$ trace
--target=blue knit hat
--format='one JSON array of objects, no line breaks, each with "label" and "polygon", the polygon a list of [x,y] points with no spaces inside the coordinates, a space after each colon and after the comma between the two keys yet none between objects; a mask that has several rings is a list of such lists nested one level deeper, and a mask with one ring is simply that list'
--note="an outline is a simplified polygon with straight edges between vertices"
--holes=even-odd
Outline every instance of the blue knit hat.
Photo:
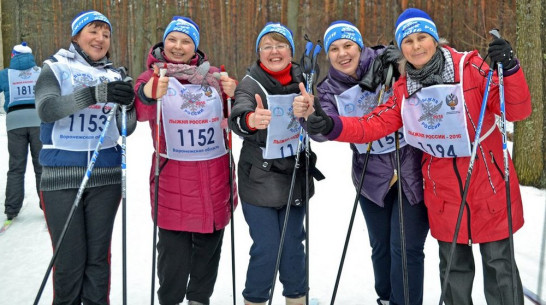
[{"label": "blue knit hat", "polygon": [[332,22],[325,32],[324,35],[324,49],[326,53],[328,53],[329,47],[334,41],[341,39],[346,39],[354,41],[355,43],[359,45],[361,49],[364,48],[363,40],[360,32],[357,27],[348,21],[342,20]]},{"label": "blue knit hat", "polygon": [[191,19],[187,17],[178,16],[174,16],[171,21],[166,28],[163,37],[164,42],[169,33],[175,31],[180,32],[186,34],[193,40],[195,47],[195,51],[197,51],[200,39],[199,28],[197,24]]},{"label": "blue knit hat", "polygon": [[112,32],[112,27],[110,22],[107,17],[99,12],[95,11],[84,11],[77,15],[73,20],[71,25],[72,31],[72,36],[76,35],[88,24],[94,21],[101,21],[107,24]]},{"label": "blue knit hat", "polygon": [[291,47],[291,54],[293,57],[294,53],[295,47],[293,39],[292,31],[288,28],[280,23],[278,23],[268,22],[261,31],[258,36],[256,42],[256,52],[258,53],[259,49],[259,45],[261,38],[265,35],[269,33],[274,32],[278,33],[284,36],[288,41]]},{"label": "blue knit hat", "polygon": [[22,42],[21,44],[14,46],[12,50],[11,57],[13,57],[16,55],[26,53],[32,53],[32,49],[29,47],[28,47],[26,42]]},{"label": "blue knit hat", "polygon": [[395,37],[398,47],[401,48],[401,44],[403,39],[409,35],[415,33],[422,32],[426,33],[430,35],[438,42],[439,38],[436,26],[435,24],[429,15],[423,11],[415,8],[409,8],[404,11],[398,18],[396,24]]}]

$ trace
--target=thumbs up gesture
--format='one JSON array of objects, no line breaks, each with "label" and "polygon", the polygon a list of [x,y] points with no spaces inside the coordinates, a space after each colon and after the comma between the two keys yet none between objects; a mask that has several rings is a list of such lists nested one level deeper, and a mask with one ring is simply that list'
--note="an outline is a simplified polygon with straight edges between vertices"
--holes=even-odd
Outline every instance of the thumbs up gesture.
[{"label": "thumbs up gesture", "polygon": [[308,116],[315,111],[313,106],[314,102],[314,96],[309,94],[306,90],[304,84],[299,82],[299,87],[302,94],[294,98],[293,105],[293,112],[295,117],[300,118],[304,117],[307,121]]},{"label": "thumbs up gesture", "polygon": [[259,94],[255,94],[255,98],[257,103],[257,106],[254,113],[251,114],[249,118],[249,125],[251,128],[260,129],[266,129],[268,126],[271,120],[271,111],[267,109],[264,108],[262,100]]}]

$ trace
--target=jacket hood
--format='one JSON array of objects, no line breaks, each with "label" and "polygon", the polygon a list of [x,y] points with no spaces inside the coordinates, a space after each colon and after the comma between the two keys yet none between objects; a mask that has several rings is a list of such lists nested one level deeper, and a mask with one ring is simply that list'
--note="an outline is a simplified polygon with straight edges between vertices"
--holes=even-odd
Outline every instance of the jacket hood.
[{"label": "jacket hood", "polygon": [[339,94],[352,87],[357,84],[361,78],[368,70],[372,65],[374,59],[385,50],[385,46],[378,46],[376,47],[364,47],[361,52],[360,57],[360,61],[356,71],[357,79],[356,79],[351,76],[337,70],[330,65],[327,78],[326,76],[317,86],[318,92],[322,94]]},{"label": "jacket hood", "polygon": [[36,66],[35,58],[34,58],[33,54],[29,53],[21,53],[11,58],[9,68],[11,69],[22,70],[26,70]]},{"label": "jacket hood", "polygon": [[[151,69],[153,64],[159,62],[174,63],[164,56],[164,45],[162,41],[152,46],[148,54],[146,66]],[[198,66],[203,62],[208,60],[208,59],[205,53],[198,49],[195,54],[190,61],[189,65],[193,65]]]}]

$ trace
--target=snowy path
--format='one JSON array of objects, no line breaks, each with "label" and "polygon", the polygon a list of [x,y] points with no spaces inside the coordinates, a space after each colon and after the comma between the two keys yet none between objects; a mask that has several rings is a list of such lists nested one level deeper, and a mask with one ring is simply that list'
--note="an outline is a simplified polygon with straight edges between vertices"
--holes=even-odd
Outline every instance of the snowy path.
[{"label": "snowy path", "polygon": [[[317,193],[311,201],[310,229],[311,269],[310,292],[311,298],[318,298],[322,304],[329,304],[346,233],[355,194],[350,178],[350,151],[346,143],[313,143],[313,149],[318,153],[318,166],[328,179],[317,183]],[[32,169],[30,163],[27,170],[25,208],[12,226],[0,239],[0,305],[25,305],[32,304],[52,254],[50,241],[34,189],[34,183],[30,176]],[[128,140],[128,303],[132,305],[149,304],[152,248],[152,223],[149,215],[150,211],[147,178],[148,180],[152,149],[148,124],[139,123],[137,130]],[[371,252],[362,215],[359,208],[338,293],[335,303],[353,305],[374,304],[376,297],[373,287],[373,277],[370,257]],[[546,200],[545,191],[523,186],[526,225],[515,235],[516,257],[524,285],[533,291],[537,292],[538,267]],[[241,304],[250,243],[248,228],[239,208],[235,214],[237,301]],[[232,304],[230,238],[229,226],[226,231],[216,290],[212,297],[211,304],[223,305]],[[436,241],[429,236],[425,245],[426,258],[424,304],[437,304],[439,299],[438,250]],[[111,304],[121,304],[121,208],[118,213],[112,246],[112,271]],[[5,129],[5,115],[0,115],[0,203],[3,203],[8,163],[7,140]],[[474,286],[474,304],[479,305],[485,304],[478,247],[474,246],[477,270]],[[50,279],[39,304],[51,304],[52,292]],[[285,304],[281,295],[282,285],[277,283],[273,304]],[[234,154],[237,161],[241,142],[236,139]],[[546,294],[546,284],[541,290]],[[0,221],[6,220],[2,213]]]}]

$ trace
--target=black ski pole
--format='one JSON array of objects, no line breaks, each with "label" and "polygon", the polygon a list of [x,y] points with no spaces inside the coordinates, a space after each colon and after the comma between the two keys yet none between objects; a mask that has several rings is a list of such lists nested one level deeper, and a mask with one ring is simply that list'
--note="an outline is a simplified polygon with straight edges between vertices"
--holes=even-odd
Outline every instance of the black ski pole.
[{"label": "black ski pole", "polygon": [[[501,62],[497,62],[497,70],[499,85],[500,108],[501,116],[501,128],[503,152],[504,175],[506,194],[507,215],[508,221],[509,243],[510,253],[511,271],[513,290],[513,300],[514,304],[517,304],[517,294],[518,290],[516,272],[515,256],[513,235],[512,218],[512,209],[510,191],[510,187],[508,151],[507,145],[506,124],[505,100],[504,95],[503,72],[503,66]],[[494,29],[489,32],[496,38],[501,38],[500,34],[497,29]]]},{"label": "black ski pole", "polygon": [[38,305],[40,299],[49,276],[69,227],[73,219],[74,214],[79,205],[80,202],[87,183],[90,178],[96,161],[105,138],[106,133],[113,117],[116,114],[119,104],[115,104],[111,110],[103,127],[103,130],[100,136],[97,144],[90,161],[89,161],[87,169],[79,188],[75,199],[68,216],[55,247],[54,252],[47,269],[34,302],[34,305]]},{"label": "black ski pole", "polygon": [[297,170],[299,167],[299,162],[300,152],[302,149],[304,133],[303,128],[301,128],[300,131],[298,144],[296,152],[295,163],[294,169],[292,175],[287,204],[283,226],[277,256],[276,263],[273,276],[272,285],[270,292],[269,300],[268,304],[271,305],[272,303],[276,281],[277,276],[280,264],[280,258],[281,258],[286,231],[291,205],[295,183]]},{"label": "black ski pole", "polygon": [[[295,163],[294,169],[293,169],[288,199],[283,226],[280,239],[278,252],[272,282],[268,304],[271,305],[273,299],[277,276],[279,268],[286,231],[291,205],[295,183],[297,170],[300,166],[299,161],[300,155],[306,134],[304,129],[300,126],[300,130],[296,152]],[[306,50],[302,58],[302,67],[306,82],[309,82],[309,75],[306,71],[310,72],[312,63],[309,55],[312,50],[313,44],[308,39],[305,34],[306,41],[307,39]],[[306,235],[306,247],[308,247],[307,239],[308,239]],[[306,266],[308,263],[308,259],[306,255]]]},{"label": "black ski pole", "polygon": [[[121,136],[122,136],[121,153],[122,157],[121,162],[121,179],[122,201],[122,299],[123,305],[127,305],[127,241],[126,237],[127,233],[126,230],[127,226],[126,207],[127,188],[126,187],[126,150],[127,128],[127,105],[121,105],[122,113]],[[120,67],[121,74],[124,81],[128,82],[132,82],[132,78],[127,75],[127,71],[125,67]]]},{"label": "black ski pole", "polygon": [[[236,283],[235,252],[235,247],[234,220],[234,193],[233,180],[234,182],[233,174],[234,166],[233,162],[232,145],[232,133],[228,123],[226,130],[228,141],[229,168],[230,173],[229,174],[230,196],[230,202],[231,224],[230,228],[231,240],[231,249],[232,271],[232,284],[233,304],[236,305]],[[225,65],[220,65],[221,73],[214,72],[213,76],[219,80],[222,75],[228,76],[228,74],[225,70]],[[231,112],[232,100],[228,95],[227,102],[227,115],[229,119]]]},{"label": "black ski pole", "polygon": [[[349,226],[347,232],[343,250],[334,287],[330,304],[334,305],[337,292],[346,255],[353,227],[359,200],[360,196],[360,192],[362,188],[372,146],[373,141],[368,144],[364,161],[363,168],[362,172],[357,184],[356,190],[356,194],[350,219]],[[378,99],[378,105],[382,104],[383,95],[386,90],[388,85],[391,81],[393,73],[393,67],[390,65],[388,69],[387,75],[384,87],[381,90]]]},{"label": "black ski pole", "polygon": [[[305,165],[306,169],[305,174],[305,190],[306,194],[305,205],[305,228],[306,232],[305,243],[305,264],[306,274],[307,290],[306,305],[308,305],[309,299],[309,294],[310,286],[309,282],[310,278],[309,268],[310,264],[309,253],[310,248],[309,237],[309,159],[310,155],[309,146],[309,137],[307,134],[305,137]],[[311,92],[312,88],[311,89],[310,84],[312,87],[312,76],[311,76],[313,67],[312,58],[310,58],[310,54],[313,44],[308,38],[306,34],[304,37],[307,41],[306,46],[306,51],[302,60],[305,64],[302,68],[306,76],[306,87],[307,92]],[[311,66],[307,66],[308,63]]]},{"label": "black ski pole", "polygon": [[488,98],[490,88],[490,84],[493,72],[493,69],[490,69],[487,76],[486,90],[483,98],[477,127],[475,133],[475,138],[472,146],[472,150],[469,162],[469,165],[460,205],[455,229],[453,239],[451,245],[444,277],[439,304],[443,305],[446,291],[449,280],[449,275],[454,254],[457,242],[457,238],[459,232],[469,187],[470,187],[470,180],[472,173],[477,151],[479,144],[482,125]]},{"label": "black ski pole", "polygon": [[[161,120],[161,116],[162,114],[161,109],[162,99],[158,97],[156,104],[156,134],[155,161],[154,191],[154,207],[153,226],[154,224],[153,233],[153,246],[152,263],[151,286],[151,305],[153,305],[155,301],[155,280],[156,258],[156,245],[157,241],[158,221],[158,199],[159,185],[160,163],[160,150]],[[166,72],[166,64],[164,64],[164,68],[160,68],[160,77],[165,76]]]},{"label": "black ski pole", "polygon": [[407,256],[405,234],[403,204],[402,186],[401,179],[401,171],[400,152],[399,135],[398,131],[395,131],[395,143],[396,147],[395,154],[397,168],[398,180],[397,187],[398,185],[398,192],[399,214],[400,236],[400,241],[402,261],[403,280],[403,284],[404,300],[405,305],[409,305],[409,286],[407,264]]},{"label": "black ski pole", "polygon": [[[309,137],[310,136],[306,135],[305,140],[305,149],[306,163],[305,180],[306,186],[305,213],[306,243],[305,247],[306,261],[305,265],[306,267],[306,279],[308,287],[306,301],[306,305],[309,305],[310,277],[310,243],[309,239],[310,233],[309,200],[309,184],[310,146]],[[312,63],[311,65],[312,69],[308,79],[306,91],[313,94],[313,85],[315,78],[318,78],[318,71],[317,58],[322,48],[321,42],[319,40],[314,48],[312,57],[311,61]]]}]

